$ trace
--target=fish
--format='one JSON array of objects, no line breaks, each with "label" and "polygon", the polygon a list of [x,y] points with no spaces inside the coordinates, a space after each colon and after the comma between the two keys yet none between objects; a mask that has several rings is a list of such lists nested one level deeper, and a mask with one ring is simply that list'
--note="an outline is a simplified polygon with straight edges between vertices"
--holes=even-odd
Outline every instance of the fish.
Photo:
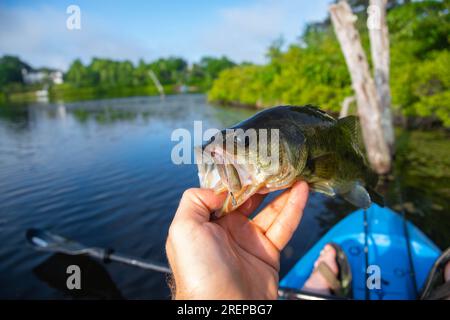
[{"label": "fish", "polygon": [[365,156],[358,118],[352,115],[337,120],[316,106],[310,105],[300,106],[284,105],[266,109],[231,127],[221,130],[200,146],[195,147],[195,152],[201,188],[213,189],[216,193],[228,192],[222,209],[215,213],[216,217],[234,211],[253,195],[257,193],[263,194],[291,187],[297,181],[306,181],[311,190],[332,197],[340,196],[356,207],[368,208],[374,200],[382,205],[381,197],[374,191],[378,181],[378,176],[371,168]]}]

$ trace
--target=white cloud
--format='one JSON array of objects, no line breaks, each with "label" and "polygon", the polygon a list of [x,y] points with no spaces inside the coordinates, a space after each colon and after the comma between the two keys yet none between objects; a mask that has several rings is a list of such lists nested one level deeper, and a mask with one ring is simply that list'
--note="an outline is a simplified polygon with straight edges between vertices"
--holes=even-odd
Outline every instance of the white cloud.
[{"label": "white cloud", "polygon": [[[281,35],[291,44],[300,34],[305,23],[322,19],[326,16],[328,0],[255,0],[242,4],[223,7],[199,20],[190,28],[180,28],[178,32],[165,32],[164,27],[160,29],[149,20],[139,21],[142,27],[138,29],[130,27],[135,21],[120,21],[120,27],[116,26],[114,20],[99,12],[95,14],[81,10],[81,30],[70,31],[66,27],[67,14],[64,7],[41,6],[32,8],[21,6],[8,7],[0,5],[0,55],[7,54],[19,55],[23,59],[36,67],[45,66],[66,69],[72,60],[80,57],[85,63],[95,56],[116,59],[129,59],[136,62],[140,57],[148,60],[167,55],[180,55],[192,61],[204,55],[226,55],[237,61],[263,62],[265,53],[270,43]],[[170,26],[176,26],[178,21],[171,21]]]},{"label": "white cloud", "polygon": [[89,17],[82,10],[81,21],[81,30],[67,30],[66,25],[66,20],[68,16],[65,11],[59,11],[51,7],[45,6],[34,10],[23,7],[7,8],[0,8],[0,54],[12,54],[17,55],[34,66],[47,66],[66,69],[72,60],[79,57],[88,62],[93,56],[106,57],[116,59],[130,59],[135,61],[141,57],[151,54],[151,49],[140,45],[130,37],[126,38],[114,35],[114,33],[104,29],[100,20],[94,17]]},{"label": "white cloud", "polygon": [[288,44],[295,41],[301,33],[305,23],[323,19],[327,13],[327,0],[319,0],[315,1],[307,0],[261,0],[255,3],[231,7],[221,10],[217,21],[201,34],[198,41],[199,47],[209,54],[224,54],[236,60],[241,61],[245,60],[259,62],[264,62],[265,52],[272,41],[282,35]]}]

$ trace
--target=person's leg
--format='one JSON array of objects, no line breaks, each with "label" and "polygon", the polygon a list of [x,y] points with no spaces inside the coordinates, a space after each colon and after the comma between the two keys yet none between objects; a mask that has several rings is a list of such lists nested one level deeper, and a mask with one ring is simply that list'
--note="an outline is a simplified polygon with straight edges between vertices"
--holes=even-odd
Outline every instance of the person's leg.
[{"label": "person's leg", "polygon": [[[331,293],[329,284],[322,274],[315,269],[303,286],[303,290],[315,293],[324,294],[329,294]],[[337,263],[336,262],[336,251],[331,245],[327,244],[321,252],[319,257],[314,264],[314,268],[316,268],[320,262],[326,263],[330,268],[333,273],[337,276],[338,272],[339,272]]]},{"label": "person's leg", "polygon": [[[325,279],[321,273],[316,270],[313,272],[305,283],[302,289],[303,290],[315,293],[324,294],[331,294],[330,286],[326,279]],[[321,252],[319,257],[314,264],[314,268],[316,268],[320,262],[325,262],[330,268],[333,273],[336,275],[339,273],[338,266],[336,262],[336,251],[331,245],[327,244]],[[450,262],[447,262],[444,269],[444,278],[446,282],[450,281]],[[450,300],[450,297],[446,298]]]},{"label": "person's leg", "polygon": [[[445,282],[446,282],[450,281],[450,261],[445,265],[444,274],[444,278]],[[447,298],[447,300],[450,300],[450,298]]]},{"label": "person's leg", "polygon": [[[446,282],[449,282],[450,280],[450,260],[446,265],[444,271],[444,278]],[[446,300],[450,300],[450,296],[449,295],[446,299]]]},{"label": "person's leg", "polygon": [[446,267],[445,265],[444,275],[445,281],[450,281],[450,262],[447,262]]}]

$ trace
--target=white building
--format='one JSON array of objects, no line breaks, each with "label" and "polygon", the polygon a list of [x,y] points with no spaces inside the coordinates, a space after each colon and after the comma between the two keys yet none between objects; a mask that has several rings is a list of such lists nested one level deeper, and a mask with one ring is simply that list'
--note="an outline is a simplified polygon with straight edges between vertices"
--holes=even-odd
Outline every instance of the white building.
[{"label": "white building", "polygon": [[29,71],[23,67],[22,72],[23,79],[26,84],[32,84],[39,83],[43,82],[47,80],[54,84],[62,84],[63,82],[63,74],[61,71],[57,70],[43,70]]},{"label": "white building", "polygon": [[62,84],[63,82],[63,72],[58,70],[51,72],[49,76],[53,83],[54,84]]}]

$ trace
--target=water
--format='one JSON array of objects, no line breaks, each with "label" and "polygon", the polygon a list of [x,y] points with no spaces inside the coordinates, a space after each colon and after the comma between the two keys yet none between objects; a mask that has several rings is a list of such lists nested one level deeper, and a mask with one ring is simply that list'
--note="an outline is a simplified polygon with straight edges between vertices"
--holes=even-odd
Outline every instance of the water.
[{"label": "water", "polygon": [[[182,192],[187,188],[198,185],[196,167],[192,165],[174,165],[171,160],[171,151],[176,142],[170,141],[173,129],[184,128],[192,132],[194,120],[203,120],[203,128],[223,128],[251,115],[255,111],[211,106],[202,95],[168,96],[163,102],[156,97],[140,97],[60,104],[37,104],[0,107],[0,298],[66,298],[74,294],[57,287],[66,276],[58,266],[69,261],[83,265],[82,270],[88,270],[94,281],[86,286],[89,298],[169,298],[169,292],[164,275],[114,263],[106,264],[37,252],[26,243],[24,235],[27,228],[44,228],[89,245],[114,248],[116,251],[166,264],[164,248],[167,231]],[[310,198],[300,228],[282,255],[281,274],[285,273],[305,251],[331,226],[353,209],[344,202],[313,194]],[[421,211],[428,219],[416,218],[415,223],[420,225],[422,221],[435,221],[434,225],[423,224],[429,237],[438,239],[440,245],[448,246],[448,198],[446,193],[435,201],[442,202],[431,209],[431,204]],[[420,187],[409,181],[409,186],[420,193]],[[427,199],[434,204],[433,193],[426,193]]]}]

